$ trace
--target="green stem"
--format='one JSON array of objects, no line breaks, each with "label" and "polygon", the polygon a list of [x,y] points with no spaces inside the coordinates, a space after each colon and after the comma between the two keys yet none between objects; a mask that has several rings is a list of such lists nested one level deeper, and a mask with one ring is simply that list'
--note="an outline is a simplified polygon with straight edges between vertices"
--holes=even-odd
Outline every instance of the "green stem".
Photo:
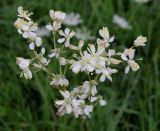
[{"label": "green stem", "polygon": [[83,122],[83,127],[84,131],[88,131],[87,121],[85,119]]},{"label": "green stem", "polygon": [[92,83],[91,78],[89,73],[88,75],[89,79],[91,88],[90,89],[89,94],[90,92],[89,97],[90,102],[91,100],[91,96],[92,96],[91,92],[92,88],[91,90],[92,86]]},{"label": "green stem", "polygon": [[56,48],[56,32],[53,32],[53,36],[54,38],[53,37],[54,48]]},{"label": "green stem", "polygon": [[[53,32],[53,36],[54,38],[53,42],[54,44],[54,48],[56,48],[56,32]],[[62,73],[62,69],[58,58],[59,67],[59,71],[61,75]],[[61,51],[60,50],[60,52],[61,52]],[[60,57],[60,56],[59,55],[59,57]]]}]

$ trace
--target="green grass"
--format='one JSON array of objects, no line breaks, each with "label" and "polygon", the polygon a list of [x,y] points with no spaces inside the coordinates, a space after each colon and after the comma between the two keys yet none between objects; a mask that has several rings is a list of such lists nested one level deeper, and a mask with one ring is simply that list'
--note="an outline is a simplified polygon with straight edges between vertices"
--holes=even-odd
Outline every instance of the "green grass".
[{"label": "green grass", "polygon": [[[108,99],[108,105],[105,107],[96,107],[91,118],[87,120],[88,131],[160,131],[160,66],[159,68],[160,60],[160,33],[159,29],[160,19],[160,0],[154,0],[148,4],[140,5],[130,0],[40,0],[25,0],[21,1],[17,0],[1,0],[0,3],[0,131],[79,131],[83,131],[83,123],[82,119],[75,119],[69,116],[59,117],[55,115],[54,104],[53,102],[55,98],[55,90],[50,87],[46,76],[42,73],[38,73],[35,75],[33,80],[29,81],[22,79],[16,74],[19,70],[15,62],[15,58],[18,56],[27,56],[27,47],[26,43],[17,32],[12,23],[17,19],[17,14],[16,10],[19,5],[22,5],[26,9],[34,12],[33,18],[41,25],[49,20],[48,13],[49,9],[62,10],[66,12],[79,12],[81,15],[84,21],[81,26],[86,25],[96,36],[99,28],[107,25],[111,33],[116,35],[117,47],[121,49],[125,46],[131,47],[132,42],[138,35],[142,34],[148,37],[148,42],[146,47],[138,50],[138,53],[144,60],[140,62],[141,68],[138,72],[134,73],[132,72],[127,75],[120,73],[113,78],[113,83],[107,82],[99,86],[99,90],[104,97]],[[119,28],[112,23],[112,15],[116,13],[127,18],[134,28],[130,31],[126,31]],[[79,79],[75,77],[74,82],[78,83]]]}]

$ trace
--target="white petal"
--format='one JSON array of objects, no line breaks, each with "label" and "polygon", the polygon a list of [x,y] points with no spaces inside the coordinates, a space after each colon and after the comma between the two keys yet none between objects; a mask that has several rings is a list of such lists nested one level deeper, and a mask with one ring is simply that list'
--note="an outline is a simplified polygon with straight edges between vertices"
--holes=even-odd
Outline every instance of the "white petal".
[{"label": "white petal", "polygon": [[56,54],[54,52],[48,55],[50,58],[53,58]]},{"label": "white petal", "polygon": [[115,59],[114,58],[110,58],[110,63],[115,64],[119,64],[123,61]]},{"label": "white petal", "polygon": [[113,35],[110,39],[109,37],[109,42],[113,42],[115,38]]},{"label": "white petal", "polygon": [[40,37],[36,37],[36,45],[37,47],[41,46],[42,42],[42,39]]},{"label": "white petal", "polygon": [[93,102],[97,100],[97,97],[91,97],[90,102]]},{"label": "white petal", "polygon": [[100,81],[103,82],[105,81],[105,75],[103,75],[100,77]]},{"label": "white petal", "polygon": [[67,27],[64,31],[66,35],[69,35],[70,29],[68,28]]},{"label": "white petal", "polygon": [[62,100],[58,100],[54,103],[57,105],[63,105],[64,101]]},{"label": "white petal", "polygon": [[59,34],[62,36],[66,36],[65,35],[63,31],[64,30],[59,30]]},{"label": "white petal", "polygon": [[52,29],[53,31],[53,26],[50,24],[45,26],[47,30],[51,31]]},{"label": "white petal", "polygon": [[72,112],[72,108],[71,105],[67,105],[66,108],[66,113],[70,114]]},{"label": "white petal", "polygon": [[75,33],[74,31],[71,31],[69,36],[72,37],[76,34]]},{"label": "white petal", "polygon": [[16,63],[19,67],[20,69],[25,70],[27,69],[27,71],[30,64],[30,60],[29,59],[25,59],[21,57],[17,57],[16,59]]},{"label": "white petal", "polygon": [[32,77],[32,72],[28,69],[23,72],[25,78],[27,79],[31,79]]},{"label": "white petal", "polygon": [[94,71],[95,68],[90,64],[87,65],[87,70],[90,72]]},{"label": "white petal", "polygon": [[63,91],[61,90],[60,92],[63,97],[65,98],[69,98],[70,96],[70,95],[69,91]]},{"label": "white petal", "polygon": [[41,53],[44,54],[45,54],[45,50],[44,46],[41,50]]},{"label": "white petal", "polygon": [[115,50],[110,50],[109,48],[108,55],[110,57],[112,56],[115,55]]},{"label": "white petal", "polygon": [[60,38],[59,40],[58,38],[58,43],[63,43],[65,40],[65,38]]},{"label": "white petal", "polygon": [[129,72],[130,68],[129,64],[125,69],[125,74],[127,74]]},{"label": "white petal", "polygon": [[112,81],[112,77],[107,73],[106,75],[109,80]]},{"label": "white petal", "polygon": [[89,105],[91,106],[86,106],[84,109],[85,114],[89,116],[90,114],[89,113],[93,111],[93,106]]},{"label": "white petal", "polygon": [[109,32],[107,27],[103,27],[103,29],[99,30],[99,32],[100,36],[104,38],[105,40],[109,40],[109,36],[110,38],[109,33]]},{"label": "white petal", "polygon": [[93,96],[95,96],[97,92],[96,86],[93,86],[91,92]]},{"label": "white petal", "polygon": [[50,16],[53,20],[54,18],[54,10],[50,10],[49,13]]},{"label": "white petal", "polygon": [[26,32],[24,32],[22,36],[24,37],[22,38],[28,38],[28,33]]},{"label": "white petal", "polygon": [[29,26],[27,25],[23,25],[22,28],[23,31],[26,32],[24,31],[29,31]]},{"label": "white petal", "polygon": [[107,104],[107,102],[105,100],[101,99],[100,98],[99,102],[101,106],[103,106]]},{"label": "white petal", "polygon": [[65,47],[69,47],[70,43],[70,39],[68,38],[65,43]]},{"label": "white petal", "polygon": [[32,50],[36,49],[35,48],[35,46],[33,42],[29,44],[29,48]]},{"label": "white petal", "polygon": [[125,54],[121,54],[121,56],[122,60],[127,61],[128,59],[126,55]]},{"label": "white petal", "polygon": [[78,73],[80,71],[81,67],[80,63],[76,62],[78,63],[74,63],[72,66],[72,70],[74,73]]},{"label": "white petal", "polygon": [[141,46],[145,46],[146,44],[145,43],[147,42],[147,38],[142,36],[138,36],[136,40],[134,42],[134,46],[136,47]]},{"label": "white petal", "polygon": [[96,50],[94,45],[92,44],[88,46],[91,48],[89,49],[93,52],[91,53],[95,53]]},{"label": "white petal", "polygon": [[133,71],[136,71],[140,68],[138,64],[133,60],[129,60],[128,63]]}]

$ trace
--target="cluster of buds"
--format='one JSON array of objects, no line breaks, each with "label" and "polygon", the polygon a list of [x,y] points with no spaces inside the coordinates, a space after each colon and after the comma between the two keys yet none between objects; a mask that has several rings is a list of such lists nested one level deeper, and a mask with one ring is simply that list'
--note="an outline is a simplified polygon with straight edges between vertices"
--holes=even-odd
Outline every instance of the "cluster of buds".
[{"label": "cluster of buds", "polygon": [[[92,112],[95,105],[99,104],[102,106],[106,105],[107,103],[102,96],[98,94],[97,88],[99,83],[108,80],[112,81],[112,75],[118,72],[118,69],[116,69],[116,65],[122,65],[122,63],[126,63],[125,73],[128,73],[130,69],[136,72],[140,67],[136,61],[141,59],[135,59],[135,52],[137,47],[144,46],[147,40],[146,37],[138,36],[131,48],[127,48],[121,52],[117,52],[113,49],[110,48],[111,44],[114,40],[114,36],[110,37],[110,34],[107,27],[104,27],[98,31],[100,36],[97,40],[95,44],[91,43],[85,46],[85,41],[81,40],[79,41],[78,45],[73,45],[71,39],[71,38],[75,36],[75,32],[69,29],[63,27],[63,22],[66,16],[64,12],[50,10],[49,14],[52,20],[52,24],[45,25],[47,31],[53,32],[49,34],[51,34],[54,39],[53,44],[53,48],[46,52],[51,52],[47,55],[45,50],[46,50],[42,44],[42,38],[37,35],[38,25],[31,21],[30,15],[33,13],[28,13],[28,11],[23,11],[23,7],[18,7],[18,18],[14,24],[20,34],[31,42],[29,48],[33,53],[30,59],[27,59],[20,57],[17,58],[17,63],[21,71],[20,76],[28,79],[32,79],[32,72],[43,71],[49,76],[50,80],[50,85],[58,90],[58,91],[62,97],[60,100],[56,99],[55,104],[58,109],[57,115],[73,114],[76,118],[80,116],[84,118],[90,117],[90,113]],[[70,90],[70,87],[73,87],[69,81],[66,76],[66,70],[70,70],[72,73],[77,74],[80,72],[86,73],[88,75],[88,79],[83,82],[82,81],[82,85],[78,85]],[[55,70],[54,68],[54,73],[48,69],[48,65],[53,63],[59,65],[59,69]],[[68,57],[67,52],[72,52],[72,56]],[[34,48],[36,44],[37,48]]]}]

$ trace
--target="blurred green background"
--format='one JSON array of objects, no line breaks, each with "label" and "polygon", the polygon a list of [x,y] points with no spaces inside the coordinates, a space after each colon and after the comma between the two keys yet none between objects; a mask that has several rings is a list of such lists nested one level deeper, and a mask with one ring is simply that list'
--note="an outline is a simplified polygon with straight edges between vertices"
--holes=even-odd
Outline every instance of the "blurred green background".
[{"label": "blurred green background", "polygon": [[[131,0],[22,0],[0,0],[0,131],[83,131],[83,122],[81,118],[76,119],[70,116],[58,117],[55,115],[54,104],[55,94],[53,89],[49,85],[47,77],[42,73],[37,73],[31,81],[20,79],[18,74],[19,70],[15,62],[16,56],[25,56],[27,51],[26,41],[18,34],[13,24],[17,17],[17,7],[21,5],[28,10],[34,12],[33,19],[41,25],[43,25],[47,23],[49,19],[48,12],[50,9],[59,10],[66,12],[75,12],[80,13],[83,22],[80,26],[85,26],[92,31],[92,35],[98,35],[98,30],[104,26],[107,26],[112,34],[115,34],[117,43],[116,48],[120,48],[125,46],[130,47],[133,41],[137,36],[142,34],[148,37],[147,46],[138,50],[138,53],[144,60],[140,62],[141,69],[137,73],[131,72],[127,75],[123,73],[119,73],[113,77],[113,81],[112,83],[108,81],[98,87],[100,92],[108,101],[108,105],[104,107],[96,107],[92,114],[92,118],[87,120],[88,131],[160,131],[160,125],[160,63],[160,0],[154,0],[146,4],[139,4]],[[112,23],[112,18],[114,14],[118,14],[126,18],[130,22],[133,27],[131,31],[124,30]],[[78,81],[78,78],[74,78],[74,82]]]}]

